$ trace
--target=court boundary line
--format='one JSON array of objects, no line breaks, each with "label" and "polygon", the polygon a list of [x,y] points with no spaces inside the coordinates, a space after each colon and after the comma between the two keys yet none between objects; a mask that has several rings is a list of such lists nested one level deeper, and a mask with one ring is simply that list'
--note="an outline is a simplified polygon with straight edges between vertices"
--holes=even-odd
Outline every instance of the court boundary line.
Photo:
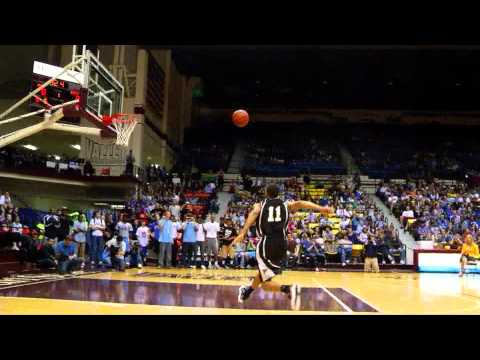
[{"label": "court boundary line", "polygon": [[[78,278],[85,275],[92,275],[97,273],[95,272],[91,274],[82,274],[76,275],[69,277],[60,278],[42,281],[27,283],[23,283],[21,284],[8,286],[4,287],[0,287],[0,292],[3,290],[11,289],[24,286],[32,285],[36,285],[40,284],[53,282],[67,280],[71,279]],[[26,274],[24,275],[28,275],[30,274]],[[0,296],[2,296],[1,293]],[[4,296],[7,297],[9,296]]]},{"label": "court boundary line", "polygon": [[338,303],[339,303],[340,306],[349,313],[354,313],[354,311],[342,301],[336,296],[332,293],[325,287],[323,286],[318,286],[324,291]]},{"label": "court boundary line", "polygon": [[374,309],[376,311],[380,313],[384,313],[383,312],[379,310],[379,309],[372,305],[363,298],[353,293],[347,289],[346,290],[343,286],[342,289],[347,292],[351,295],[359,299],[367,305]]}]

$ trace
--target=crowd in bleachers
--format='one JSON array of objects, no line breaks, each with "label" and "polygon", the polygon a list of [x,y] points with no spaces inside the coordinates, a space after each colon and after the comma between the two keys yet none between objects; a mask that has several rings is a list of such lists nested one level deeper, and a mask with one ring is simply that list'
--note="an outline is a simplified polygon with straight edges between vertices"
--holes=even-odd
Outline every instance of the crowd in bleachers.
[{"label": "crowd in bleachers", "polygon": [[209,213],[215,215],[219,211],[216,193],[216,184],[211,182],[200,183],[187,186],[184,182],[176,183],[169,178],[145,184],[126,204],[122,210],[105,209],[96,211],[92,209],[74,211],[66,209],[52,210],[42,214],[31,209],[24,209],[22,222],[29,225],[22,225],[8,193],[0,195],[0,247],[18,251],[18,257],[23,262],[34,263],[43,268],[55,268],[62,273],[69,272],[85,267],[112,267],[123,269],[128,266],[141,266],[145,264],[148,251],[159,252],[159,228],[162,217],[169,213],[169,218],[174,224],[175,230],[171,233],[173,265],[179,261],[188,262],[182,254],[182,228],[186,223],[193,224],[196,228],[202,223]]},{"label": "crowd in bleachers", "polygon": [[81,175],[84,161],[75,157],[70,157],[66,155],[51,155],[18,147],[8,146],[0,150],[0,169],[22,171],[36,172],[45,176],[54,176],[59,174],[68,175]]},{"label": "crowd in bleachers", "polygon": [[[327,264],[338,264],[344,266],[355,263],[364,263],[366,245],[370,242],[375,244],[379,264],[403,264],[405,260],[405,249],[393,224],[387,224],[384,215],[373,203],[366,194],[355,190],[347,183],[342,183],[326,188],[319,184],[297,184],[292,180],[277,183],[283,200],[310,200],[325,206],[333,206],[335,213],[328,216],[310,212],[299,212],[291,214],[288,226],[289,239],[288,248],[288,261],[287,266],[293,268],[311,268],[318,271]],[[239,229],[244,225],[246,218],[254,203],[262,198],[265,185],[253,192],[241,190],[236,191],[225,216],[232,221],[235,227]],[[235,264],[239,266],[241,258],[250,252],[249,260],[254,262],[251,251],[258,241],[254,227],[252,227],[243,243],[238,245],[235,249]]]},{"label": "crowd in bleachers", "polygon": [[464,238],[467,234],[473,235],[475,242],[480,242],[480,198],[477,190],[469,189],[465,183],[456,183],[452,185],[444,184],[438,181],[429,182],[423,181],[411,181],[403,184],[381,183],[376,193],[399,219],[401,223],[414,237],[418,241],[432,241],[435,247],[455,249],[460,248]]}]

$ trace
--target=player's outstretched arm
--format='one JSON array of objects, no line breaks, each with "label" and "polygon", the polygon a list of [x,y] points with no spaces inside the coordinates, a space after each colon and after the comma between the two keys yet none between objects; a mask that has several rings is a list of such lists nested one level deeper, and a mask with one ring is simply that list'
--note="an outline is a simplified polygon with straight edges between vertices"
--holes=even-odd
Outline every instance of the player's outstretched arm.
[{"label": "player's outstretched arm", "polygon": [[237,236],[234,240],[233,243],[239,242],[243,241],[243,240],[248,232],[249,228],[254,224],[260,212],[260,204],[256,203],[258,204],[255,204],[253,209],[249,214],[244,226]]},{"label": "player's outstretched arm", "polygon": [[321,206],[309,201],[293,201],[288,204],[289,211],[295,212],[296,211],[300,209],[309,209],[317,211],[323,213],[333,213],[334,209],[330,207],[322,206]]}]

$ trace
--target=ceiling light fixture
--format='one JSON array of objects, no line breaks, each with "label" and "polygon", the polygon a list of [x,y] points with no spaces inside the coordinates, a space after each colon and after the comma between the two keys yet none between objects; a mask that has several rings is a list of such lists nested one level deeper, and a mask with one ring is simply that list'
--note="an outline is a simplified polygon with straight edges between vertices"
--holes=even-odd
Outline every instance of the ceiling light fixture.
[{"label": "ceiling light fixture", "polygon": [[35,146],[30,144],[26,144],[28,145],[23,145],[24,148],[34,151],[38,150],[38,147]]}]

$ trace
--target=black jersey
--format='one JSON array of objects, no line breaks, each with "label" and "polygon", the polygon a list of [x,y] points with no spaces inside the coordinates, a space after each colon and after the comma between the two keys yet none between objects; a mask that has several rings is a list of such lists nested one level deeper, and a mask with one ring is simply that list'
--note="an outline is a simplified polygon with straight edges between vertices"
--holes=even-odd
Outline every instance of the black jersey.
[{"label": "black jersey", "polygon": [[219,238],[220,238],[222,244],[226,245],[230,245],[233,241],[236,236],[238,235],[236,229],[233,227],[226,226],[222,226],[220,230]]},{"label": "black jersey", "polygon": [[288,220],[289,215],[287,205],[280,199],[276,198],[274,199],[266,199],[259,205],[261,206],[260,213],[257,219],[257,232],[259,237],[264,237],[284,239],[286,240]]}]

